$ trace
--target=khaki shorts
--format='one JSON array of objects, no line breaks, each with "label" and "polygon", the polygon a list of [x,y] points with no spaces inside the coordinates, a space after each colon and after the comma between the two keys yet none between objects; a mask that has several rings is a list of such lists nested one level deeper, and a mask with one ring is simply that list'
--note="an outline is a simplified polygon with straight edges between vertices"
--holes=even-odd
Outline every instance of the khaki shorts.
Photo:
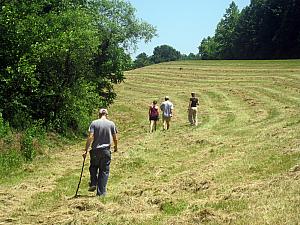
[{"label": "khaki shorts", "polygon": [[162,120],[168,122],[171,121],[171,117],[167,117],[163,116],[162,118],[164,119]]}]

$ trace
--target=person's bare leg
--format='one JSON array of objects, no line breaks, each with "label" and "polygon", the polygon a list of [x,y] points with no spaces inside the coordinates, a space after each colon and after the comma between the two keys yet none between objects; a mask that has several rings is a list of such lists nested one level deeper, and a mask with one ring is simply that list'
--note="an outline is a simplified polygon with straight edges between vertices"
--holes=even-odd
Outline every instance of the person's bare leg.
[{"label": "person's bare leg", "polygon": [[167,131],[168,130],[170,126],[170,122],[168,120],[166,123],[167,128],[166,126]]},{"label": "person's bare leg", "polygon": [[198,121],[197,112],[195,109],[194,116],[195,126],[199,125],[198,124]]},{"label": "person's bare leg", "polygon": [[163,130],[166,130],[166,121],[164,117],[163,120]]},{"label": "person's bare leg", "polygon": [[152,119],[150,122],[150,133],[153,132],[153,128],[154,122]]},{"label": "person's bare leg", "polygon": [[189,109],[188,112],[188,119],[190,123],[190,125],[193,125],[193,118],[192,113],[192,109]]}]

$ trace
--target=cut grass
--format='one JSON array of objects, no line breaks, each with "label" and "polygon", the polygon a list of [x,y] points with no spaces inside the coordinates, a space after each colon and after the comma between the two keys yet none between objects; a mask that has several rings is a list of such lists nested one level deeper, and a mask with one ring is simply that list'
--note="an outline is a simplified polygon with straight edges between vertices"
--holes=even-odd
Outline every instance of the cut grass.
[{"label": "cut grass", "polygon": [[[34,164],[32,172],[23,176],[19,183],[15,181],[1,186],[0,193],[8,192],[0,200],[11,207],[0,206],[0,223],[10,221],[15,224],[29,223],[62,224],[202,224],[298,224],[300,220],[300,181],[300,129],[300,60],[266,61],[187,61],[159,64],[126,72],[126,82],[116,87],[118,97],[110,109],[110,118],[117,124],[119,132],[119,153],[113,153],[110,178],[108,184],[108,196],[104,198],[97,198],[87,191],[89,178],[87,161],[78,198],[68,199],[75,193],[82,163],[81,153],[85,143],[51,155],[49,161]],[[163,101],[164,95],[169,95],[175,107],[170,130],[163,132],[160,120],[157,132],[149,133],[148,106],[154,100]],[[199,114],[200,123],[198,127],[190,127],[187,120],[187,106],[191,91],[195,91],[200,101]],[[30,191],[23,196],[17,191],[11,191],[23,186]],[[20,198],[16,202],[8,200]],[[42,184],[49,188],[41,188]]]}]

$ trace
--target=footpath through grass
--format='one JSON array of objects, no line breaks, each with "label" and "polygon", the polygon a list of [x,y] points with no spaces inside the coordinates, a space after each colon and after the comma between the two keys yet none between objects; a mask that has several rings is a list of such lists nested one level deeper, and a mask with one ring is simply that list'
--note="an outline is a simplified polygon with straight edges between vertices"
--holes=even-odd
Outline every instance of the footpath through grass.
[{"label": "footpath through grass", "polygon": [[[87,162],[81,187],[79,198],[71,198],[75,193],[82,164],[81,151],[84,147],[84,143],[52,153],[45,159],[24,167],[24,173],[8,179],[2,179],[0,190],[0,224],[167,224],[299,224],[300,218],[300,60],[290,61],[188,61],[159,64],[127,72],[125,82],[117,87],[118,98],[110,109],[110,117],[118,124],[120,144],[118,153],[113,153],[107,198],[97,198],[86,190],[89,176]],[[169,131],[162,131],[160,121],[158,131],[149,134],[147,110],[150,103],[154,100],[163,101],[164,95],[168,95],[175,106],[174,117]],[[200,126],[191,128],[187,121],[187,106],[191,91],[195,91],[200,101]]]}]

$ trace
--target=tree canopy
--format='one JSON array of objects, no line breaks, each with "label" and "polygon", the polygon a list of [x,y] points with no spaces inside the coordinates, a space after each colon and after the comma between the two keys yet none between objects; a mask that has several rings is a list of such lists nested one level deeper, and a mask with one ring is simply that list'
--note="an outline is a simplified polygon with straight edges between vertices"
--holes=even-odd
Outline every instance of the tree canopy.
[{"label": "tree canopy", "polygon": [[43,0],[33,0],[29,3],[25,1],[13,0],[4,0],[0,9],[0,110],[5,120],[10,122],[13,127],[24,128],[33,121],[40,120],[48,127],[62,132],[70,128],[75,129],[85,128],[91,114],[95,108],[109,105],[115,97],[113,85],[123,81],[124,77],[123,71],[130,66],[131,60],[127,50],[134,48],[138,40],[149,41],[156,33],[155,27],[135,17],[135,9],[127,2],[119,0]]},{"label": "tree canopy", "polygon": [[134,61],[133,67],[136,68],[143,67],[149,65],[154,64],[171,61],[182,60],[193,60],[198,59],[198,55],[191,53],[188,56],[181,53],[171,46],[167,45],[162,45],[155,47],[153,51],[153,55],[149,56],[145,53],[144,52],[138,55]]},{"label": "tree canopy", "polygon": [[172,47],[168,45],[162,45],[154,48],[152,59],[154,63],[158,63],[162,62],[173,61],[180,59],[181,55],[179,51],[178,51]]},{"label": "tree canopy", "polygon": [[146,66],[153,64],[150,57],[145,53],[143,52],[136,56],[136,58],[134,62],[134,68],[138,68]]},{"label": "tree canopy", "polygon": [[203,39],[199,47],[199,53],[203,59],[281,59],[300,58],[300,1],[290,0],[252,0],[249,6],[245,7],[240,13],[234,2],[231,3],[224,16],[217,26],[214,37]]}]

